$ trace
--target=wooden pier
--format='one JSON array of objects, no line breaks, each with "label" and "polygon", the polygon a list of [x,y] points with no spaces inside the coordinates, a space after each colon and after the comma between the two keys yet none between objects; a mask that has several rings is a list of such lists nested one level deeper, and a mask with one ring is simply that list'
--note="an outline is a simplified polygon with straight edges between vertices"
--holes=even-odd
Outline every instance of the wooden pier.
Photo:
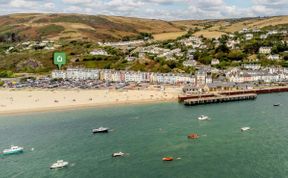
[{"label": "wooden pier", "polygon": [[189,99],[184,100],[184,105],[189,106],[204,104],[220,103],[227,102],[235,101],[250,100],[255,100],[257,98],[257,94],[242,94],[238,95],[221,95],[210,97],[197,98]]},{"label": "wooden pier", "polygon": [[[266,94],[282,92],[288,92],[288,87],[286,86],[280,86],[278,87],[265,88],[257,89],[245,90],[241,90],[223,91],[219,91],[218,94],[223,95],[230,95],[230,96],[234,95],[238,95],[255,94]],[[191,99],[202,98],[213,97],[216,95],[212,93],[205,93],[207,94],[203,94],[185,95],[180,95],[178,96],[178,100],[179,102],[183,102],[186,100]]]}]

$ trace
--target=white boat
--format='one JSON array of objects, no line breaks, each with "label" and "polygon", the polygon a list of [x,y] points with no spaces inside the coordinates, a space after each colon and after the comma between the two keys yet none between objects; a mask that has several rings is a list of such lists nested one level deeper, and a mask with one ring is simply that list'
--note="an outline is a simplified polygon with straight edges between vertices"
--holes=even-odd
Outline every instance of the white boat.
[{"label": "white boat", "polygon": [[200,121],[205,120],[209,120],[209,117],[204,115],[202,115],[198,117],[198,120],[202,120]]},{"label": "white boat", "polygon": [[96,129],[93,129],[92,132],[94,133],[107,133],[109,130],[109,128],[100,127]]},{"label": "white boat", "polygon": [[51,165],[50,169],[57,169],[67,167],[69,163],[62,160],[58,160],[57,162]]},{"label": "white boat", "polygon": [[7,149],[3,150],[3,154],[6,155],[15,154],[23,152],[23,147],[15,146],[12,145],[9,149]]},{"label": "white boat", "polygon": [[241,131],[247,131],[251,129],[250,127],[245,127],[241,128]]},{"label": "white boat", "polygon": [[113,157],[121,157],[125,155],[125,153],[121,152],[115,152],[117,153],[113,153],[112,156]]}]

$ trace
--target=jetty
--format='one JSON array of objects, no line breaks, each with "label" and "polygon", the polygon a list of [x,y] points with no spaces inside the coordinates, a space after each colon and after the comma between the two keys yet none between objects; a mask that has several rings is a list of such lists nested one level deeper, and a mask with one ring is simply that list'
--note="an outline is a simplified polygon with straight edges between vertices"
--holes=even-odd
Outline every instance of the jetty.
[{"label": "jetty", "polygon": [[236,101],[249,100],[254,100],[257,98],[257,94],[247,94],[229,95],[223,95],[217,94],[217,95],[205,97],[199,97],[190,99],[186,99],[182,102],[184,102],[184,105],[189,106],[204,104],[220,103]]}]

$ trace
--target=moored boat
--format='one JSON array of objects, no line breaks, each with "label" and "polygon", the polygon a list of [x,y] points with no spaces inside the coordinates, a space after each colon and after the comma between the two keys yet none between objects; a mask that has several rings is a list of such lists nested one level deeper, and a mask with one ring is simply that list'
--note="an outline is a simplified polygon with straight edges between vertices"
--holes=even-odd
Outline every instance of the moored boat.
[{"label": "moored boat", "polygon": [[3,150],[3,154],[5,155],[16,154],[18,153],[22,153],[24,149],[22,148],[24,147],[14,146],[13,145],[8,149]]},{"label": "moored boat", "polygon": [[241,131],[247,131],[251,129],[250,127],[243,127],[242,126]]},{"label": "moored boat", "polygon": [[205,120],[209,120],[209,117],[204,115],[202,115],[198,117],[198,120],[202,121]]},{"label": "moored boat", "polygon": [[50,169],[58,169],[62,168],[67,167],[69,163],[62,160],[58,160],[58,161],[50,166]]},{"label": "moored boat", "polygon": [[121,152],[115,152],[117,153],[113,153],[112,156],[113,157],[121,157],[125,155],[125,153]]},{"label": "moored boat", "polygon": [[109,129],[109,128],[100,127],[96,129],[93,129],[92,132],[94,133],[108,133]]},{"label": "moored boat", "polygon": [[193,134],[189,134],[187,137],[190,139],[198,139],[199,137],[199,135],[194,133]]},{"label": "moored boat", "polygon": [[165,157],[161,159],[164,161],[173,161],[173,158],[171,157]]},{"label": "moored boat", "polygon": [[277,103],[272,106],[280,106],[280,103]]}]

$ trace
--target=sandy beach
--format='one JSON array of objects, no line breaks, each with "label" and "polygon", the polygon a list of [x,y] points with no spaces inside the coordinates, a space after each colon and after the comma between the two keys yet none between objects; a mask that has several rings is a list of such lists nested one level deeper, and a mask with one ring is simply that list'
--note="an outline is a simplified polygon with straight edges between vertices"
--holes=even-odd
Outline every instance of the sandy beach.
[{"label": "sandy beach", "polygon": [[155,90],[127,90],[123,91],[113,90],[68,90],[50,90],[28,89],[12,90],[10,89],[0,90],[0,114],[6,114],[23,113],[30,112],[47,111],[83,108],[88,107],[107,107],[115,105],[131,104],[135,104],[165,102],[177,101],[178,94],[181,92],[181,88],[166,88],[165,91]]}]

